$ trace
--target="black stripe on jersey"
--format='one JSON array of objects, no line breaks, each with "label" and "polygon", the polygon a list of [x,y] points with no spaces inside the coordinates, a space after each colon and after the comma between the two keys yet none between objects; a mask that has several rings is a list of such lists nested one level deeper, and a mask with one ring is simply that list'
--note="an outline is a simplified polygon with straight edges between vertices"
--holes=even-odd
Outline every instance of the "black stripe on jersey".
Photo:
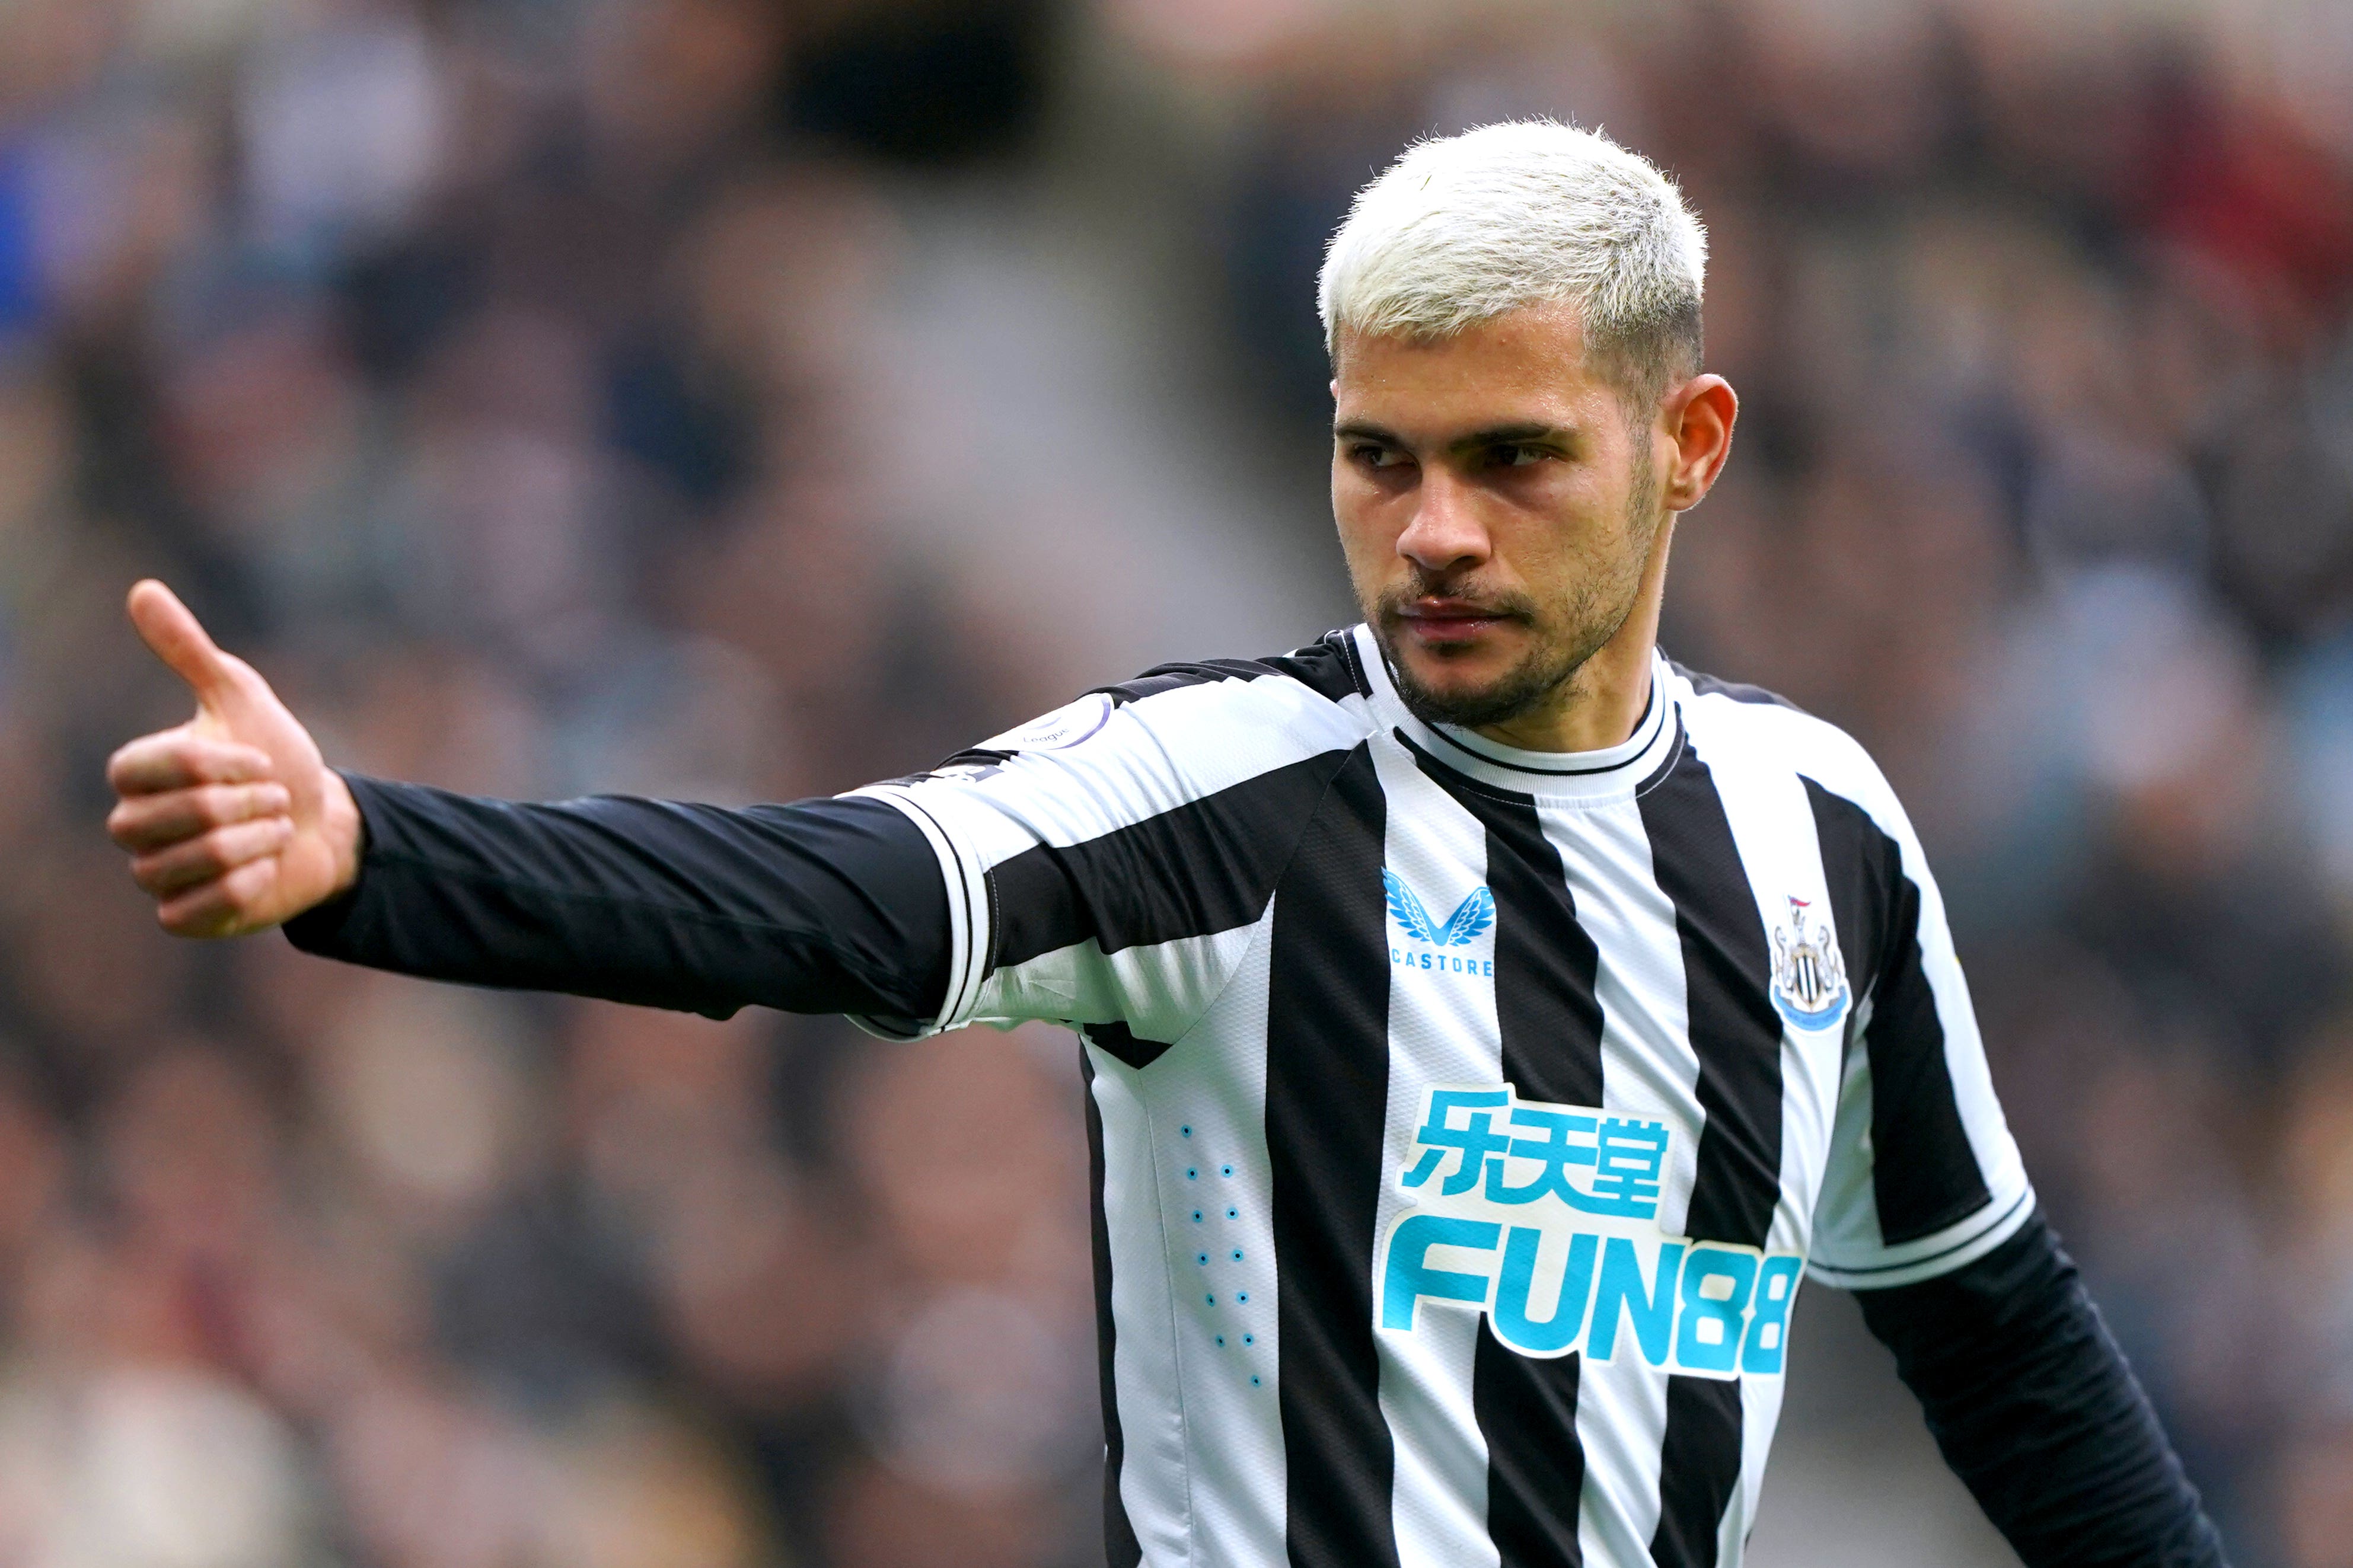
[{"label": "black stripe on jersey", "polygon": [[1089,1023],[1080,1026],[1082,1033],[1092,1043],[1130,1068],[1140,1069],[1149,1066],[1168,1049],[1173,1043],[1138,1037],[1125,1024],[1111,1023]]},{"label": "black stripe on jersey", "polygon": [[1116,706],[1185,687],[1232,679],[1252,679],[1275,672],[1266,662],[1250,659],[1220,658],[1198,661],[1176,661],[1151,668],[1132,680],[1093,689],[1111,697]]},{"label": "black stripe on jersey", "polygon": [[1689,748],[1688,733],[1683,722],[1680,704],[1672,707],[1665,719],[1673,724],[1674,731],[1662,759],[1636,788],[1637,796],[1648,793],[1672,773]]},{"label": "black stripe on jersey", "polygon": [[1287,655],[1267,658],[1261,661],[1269,669],[1296,679],[1329,700],[1339,703],[1352,695],[1370,697],[1372,688],[1365,673],[1359,667],[1352,637],[1346,631],[1330,633],[1316,642]]},{"label": "black stripe on jersey", "polygon": [[1095,689],[1112,697],[1115,704],[1123,704],[1187,686],[1231,679],[1251,679],[1271,675],[1292,679],[1335,704],[1352,695],[1371,696],[1371,687],[1358,665],[1347,632],[1330,633],[1319,641],[1288,654],[1255,659],[1223,658],[1164,664],[1147,670],[1131,681]]},{"label": "black stripe on jersey", "polygon": [[1502,1568],[1579,1568],[1583,1562],[1577,1529],[1586,1464],[1577,1421],[1582,1356],[1576,1352],[1551,1359],[1525,1357],[1501,1343],[1484,1314],[1479,1320],[1472,1386],[1474,1415],[1489,1449],[1487,1526]]},{"label": "black stripe on jersey", "polygon": [[1947,1059],[1944,1030],[1925,970],[1919,934],[1921,889],[1903,871],[1901,847],[1862,808],[1810,779],[1803,780],[1811,804],[1837,930],[1848,948],[1851,984],[1873,1003],[1864,1039],[1871,1077],[1873,1150],[1899,1157],[1873,1158],[1874,1202],[1883,1240],[1894,1246],[1934,1234],[1985,1206],[1991,1196],[1963,1124]]},{"label": "black stripe on jersey", "polygon": [[1697,1098],[1705,1117],[1695,1154],[1696,1171],[1684,1233],[1694,1240],[1721,1240],[1755,1247],[1764,1245],[1779,1191],[1782,1107],[1781,1020],[1769,997],[1769,957],[1762,921],[1710,768],[1686,742],[1671,769],[1638,800],[1652,854],[1654,880],[1674,907],[1685,972],[1690,1037],[1698,1058]]},{"label": "black stripe on jersey", "polygon": [[1714,1568],[1718,1560],[1718,1532],[1727,1505],[1742,1474],[1743,1416],[1742,1383],[1673,1373],[1669,1379],[1665,1432],[1661,1453],[1661,1515],[1650,1549],[1656,1568]]},{"label": "black stripe on jersey", "polygon": [[[1416,751],[1421,768],[1487,831],[1487,881],[1496,901],[1494,984],[1504,1078],[1525,1099],[1582,1106],[1602,1102],[1601,1010],[1596,996],[1599,950],[1578,922],[1558,850],[1543,830],[1533,798],[1471,785],[1437,761]],[[1473,1370],[1472,1405],[1490,1453],[1488,1525],[1503,1568],[1577,1568],[1581,1562],[1577,1523],[1585,1466],[1575,1422],[1582,1359],[1574,1353],[1556,1359],[1523,1357],[1503,1345],[1482,1317]]]},{"label": "black stripe on jersey", "polygon": [[[980,747],[974,747],[956,752],[935,764],[933,773],[936,773],[961,767],[984,768],[1000,767],[1019,754],[1019,751]],[[921,783],[931,775],[916,775],[913,779],[892,782]]]},{"label": "black stripe on jersey", "polygon": [[1100,1389],[1105,1447],[1103,1493],[1105,1543],[1109,1568],[1138,1568],[1142,1550],[1118,1490],[1124,1457],[1124,1433],[1117,1405],[1114,1370],[1116,1334],[1113,1312],[1112,1262],[1104,1200],[1105,1158],[1101,1110],[1092,1092],[1096,1074],[1084,1048],[1080,1051],[1090,1162],[1092,1247],[1098,1336]]},{"label": "black stripe on jersey", "polygon": [[1852,994],[1857,1002],[1872,994],[1886,958],[1893,870],[1900,874],[1900,851],[1860,806],[1831,792],[1811,778],[1801,776],[1816,826],[1818,842],[1834,925]]},{"label": "black stripe on jersey", "polygon": [[1692,685],[1696,694],[1702,696],[1723,696],[1736,701],[1751,704],[1778,706],[1795,711],[1804,711],[1787,699],[1766,689],[1752,685],[1728,681],[1716,677],[1694,671],[1670,659],[1670,668]]},{"label": "black stripe on jersey", "polygon": [[992,868],[987,877],[999,912],[992,967],[1006,968],[1093,937],[1106,954],[1135,946],[1208,935],[1257,921],[1300,832],[1335,771],[1352,753],[1335,751],[1281,767],[1075,846],[1036,846]]},{"label": "black stripe on jersey", "polygon": [[1383,1158],[1388,1071],[1387,905],[1382,881],[1386,803],[1368,749],[1352,752],[1309,822],[1274,896],[1270,956],[1265,1111],[1279,1291],[1279,1403],[1285,1446],[1288,1561],[1295,1568],[1395,1568],[1398,1561],[1390,1514],[1395,1451],[1379,1405],[1371,1274]]}]

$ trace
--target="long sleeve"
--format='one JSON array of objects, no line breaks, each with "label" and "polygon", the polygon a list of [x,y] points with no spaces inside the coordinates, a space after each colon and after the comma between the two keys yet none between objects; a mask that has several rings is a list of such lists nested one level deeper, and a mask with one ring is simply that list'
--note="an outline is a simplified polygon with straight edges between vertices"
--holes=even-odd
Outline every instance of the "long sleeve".
[{"label": "long sleeve", "polygon": [[2017,1234],[1983,1258],[1932,1279],[1857,1294],[1868,1327],[1894,1352],[1899,1373],[1920,1400],[1942,1454],[2029,1568],[2132,1564],[2134,1568],[2223,1568],[2223,1547],[2137,1381],[2083,1287],[2074,1266],[2038,1212]]},{"label": "long sleeve", "polygon": [[302,951],[421,977],[506,988],[546,990],[724,1016],[745,1005],[860,1016],[887,1034],[918,1033],[940,1013],[948,984],[950,914],[938,858],[904,813],[879,800],[849,797],[736,809],[610,796],[526,805],[348,775],[366,827],[360,879],[348,894],[287,924],[287,936]]}]

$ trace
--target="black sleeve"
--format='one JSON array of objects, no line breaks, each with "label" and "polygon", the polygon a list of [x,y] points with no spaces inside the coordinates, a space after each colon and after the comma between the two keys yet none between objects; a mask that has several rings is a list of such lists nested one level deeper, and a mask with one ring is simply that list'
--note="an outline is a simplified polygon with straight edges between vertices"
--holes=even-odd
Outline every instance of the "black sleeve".
[{"label": "black sleeve", "polygon": [[2029,1568],[2129,1564],[2136,1568],[2225,1568],[2223,1547],[2135,1378],[2051,1228],[2037,1212],[2019,1233],[1988,1256],[1941,1278],[1909,1286],[1856,1293],[1867,1325],[1895,1354],[1899,1374],[1923,1404],[1930,1429],[1945,1458]]},{"label": "black sleeve", "polygon": [[902,814],[879,799],[840,798],[736,809],[604,795],[554,805],[521,805],[346,775],[365,823],[361,877],[349,893],[288,923],[287,935],[302,951],[422,977],[508,988],[546,990],[724,1016],[749,1004],[795,1012],[862,1015],[891,1033],[912,1033],[938,1016],[946,988],[950,921],[943,875],[928,841]]}]

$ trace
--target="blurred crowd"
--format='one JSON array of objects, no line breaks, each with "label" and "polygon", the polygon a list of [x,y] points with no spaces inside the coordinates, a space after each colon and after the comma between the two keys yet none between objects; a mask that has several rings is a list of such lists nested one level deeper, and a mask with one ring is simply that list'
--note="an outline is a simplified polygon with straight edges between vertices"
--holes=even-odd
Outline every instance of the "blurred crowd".
[{"label": "blurred crowd", "polygon": [[1533,112],[1600,125],[1675,173],[1711,228],[1710,357],[1745,400],[1733,468],[1680,536],[1665,643],[1685,663],[1772,687],[1857,732],[1905,795],[1947,888],[2002,1093],[2037,1184],[2247,1568],[2353,1565],[2353,15],[2336,5],[1391,3],[1267,0],[11,0],[0,9],[0,1563],[42,1568],[1060,1568],[1098,1561],[1099,1437],[1075,1053],[1050,1029],[885,1047],[833,1021],[746,1015],[729,1023],[403,983],[299,957],[274,937],[206,947],[164,938],[100,830],[107,751],[185,712],[119,614],[135,575],[163,574],[313,723],[336,763],[510,797],[609,791],[790,799],[910,771],[1156,655],[1257,653],[1306,640],[1347,612],[1319,488],[1327,441],[1313,272],[1350,192],[1411,135]]}]

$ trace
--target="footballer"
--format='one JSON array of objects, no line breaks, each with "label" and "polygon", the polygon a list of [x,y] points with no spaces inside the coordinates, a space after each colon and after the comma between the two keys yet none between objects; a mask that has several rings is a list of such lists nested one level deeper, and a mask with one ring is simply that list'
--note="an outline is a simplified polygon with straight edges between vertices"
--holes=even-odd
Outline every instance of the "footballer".
[{"label": "footballer", "polygon": [[1730,454],[1737,398],[1703,363],[1704,230],[1660,171],[1597,133],[1529,121],[1419,143],[1364,188],[1330,245],[1319,290],[1333,372],[1332,510],[1364,619],[1288,655],[1170,665],[1104,688],[918,774],[822,800],[738,809],[618,797],[517,805],[338,773],[254,668],[219,650],[162,584],[132,589],[132,619],[198,700],[196,719],[116,752],[110,829],[172,932],[217,938],[279,927],[303,951],[435,980],[556,991],[723,1016],[746,1005],[846,1015],[885,1039],[1050,1019],[1081,1037],[1090,1132],[1111,1563],[1331,1568],[1734,1568],[1753,1526],[1786,1376],[1791,1308],[1804,1280],[1854,1290],[1956,1471],[2027,1564],[2215,1568],[2216,1531],[2039,1206],[1996,1097],[1939,892],[1903,806],[1856,742],[1767,692],[1686,670],[1654,645],[1676,520],[1704,498]]}]

